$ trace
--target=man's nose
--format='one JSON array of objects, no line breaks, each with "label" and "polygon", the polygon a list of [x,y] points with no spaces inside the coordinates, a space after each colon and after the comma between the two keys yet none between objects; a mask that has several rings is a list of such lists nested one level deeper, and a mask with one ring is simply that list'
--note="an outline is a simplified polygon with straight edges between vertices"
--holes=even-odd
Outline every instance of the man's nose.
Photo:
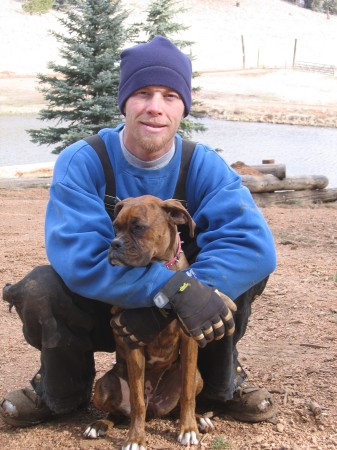
[{"label": "man's nose", "polygon": [[161,94],[159,93],[153,93],[148,100],[147,106],[147,110],[152,113],[158,114],[162,112],[163,104],[163,98]]}]

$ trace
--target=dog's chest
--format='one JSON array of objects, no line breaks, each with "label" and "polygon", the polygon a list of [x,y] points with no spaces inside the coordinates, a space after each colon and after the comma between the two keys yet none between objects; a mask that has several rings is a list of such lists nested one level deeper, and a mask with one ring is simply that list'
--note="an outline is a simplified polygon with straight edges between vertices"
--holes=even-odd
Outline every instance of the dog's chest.
[{"label": "dog's chest", "polygon": [[180,345],[180,336],[181,330],[177,320],[174,320],[156,337],[154,341],[145,347],[145,353],[146,369],[153,370],[160,369],[164,367],[169,367],[179,359]]},{"label": "dog's chest", "polygon": [[[180,338],[182,331],[177,320],[173,320],[150,344],[148,344],[144,349],[146,371],[161,371],[166,368],[168,368],[177,362],[179,358],[181,339]],[[129,350],[128,346],[118,334],[114,333],[116,344],[117,361],[126,361],[126,356]]]}]

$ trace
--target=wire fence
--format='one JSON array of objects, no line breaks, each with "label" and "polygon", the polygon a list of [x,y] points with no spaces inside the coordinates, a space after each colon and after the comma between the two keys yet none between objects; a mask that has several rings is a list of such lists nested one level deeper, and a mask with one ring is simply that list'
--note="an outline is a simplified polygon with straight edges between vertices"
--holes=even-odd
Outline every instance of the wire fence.
[{"label": "wire fence", "polygon": [[337,42],[332,42],[324,45],[320,42],[308,39],[299,39],[285,36],[281,39],[272,37],[264,40],[252,35],[238,35],[233,36],[224,43],[221,50],[219,48],[213,49],[208,47],[207,55],[203,55],[201,51],[197,48],[195,49],[197,57],[196,64],[200,59],[200,67],[197,66],[197,70],[219,70],[263,68],[273,68],[284,69],[295,68],[299,70],[304,70],[319,71],[330,75],[334,75],[337,68]]}]

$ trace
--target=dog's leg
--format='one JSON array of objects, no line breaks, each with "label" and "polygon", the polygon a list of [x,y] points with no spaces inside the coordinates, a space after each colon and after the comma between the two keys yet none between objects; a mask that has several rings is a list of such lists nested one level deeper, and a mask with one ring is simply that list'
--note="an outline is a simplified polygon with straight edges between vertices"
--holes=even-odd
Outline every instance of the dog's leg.
[{"label": "dog's leg", "polygon": [[130,399],[131,411],[130,415],[131,421],[127,439],[123,446],[122,450],[146,450],[145,443],[146,443],[145,432],[145,424],[146,410],[144,396],[145,361],[144,349],[140,348],[129,350],[126,356],[130,393]]},{"label": "dog's leg", "polygon": [[126,416],[117,416],[109,414],[105,419],[100,419],[92,423],[87,427],[83,433],[83,437],[89,439],[96,439],[101,437],[105,437],[107,434],[111,434],[114,426],[124,422]]},{"label": "dog's leg", "polygon": [[94,389],[93,403],[96,408],[102,411],[108,412],[108,416],[104,419],[100,419],[93,422],[87,427],[83,433],[83,437],[90,439],[95,439],[103,437],[112,431],[114,426],[122,422],[130,414],[129,391],[126,376],[127,376],[120,367],[116,364],[113,369],[109,370],[104,376],[97,380]]},{"label": "dog's leg", "polygon": [[183,445],[197,445],[199,441],[198,434],[198,429],[195,415],[196,399],[196,382],[197,362],[198,346],[194,339],[188,337],[181,331],[181,353],[180,357],[181,361],[182,381],[182,392],[180,402],[180,432],[177,440]]}]

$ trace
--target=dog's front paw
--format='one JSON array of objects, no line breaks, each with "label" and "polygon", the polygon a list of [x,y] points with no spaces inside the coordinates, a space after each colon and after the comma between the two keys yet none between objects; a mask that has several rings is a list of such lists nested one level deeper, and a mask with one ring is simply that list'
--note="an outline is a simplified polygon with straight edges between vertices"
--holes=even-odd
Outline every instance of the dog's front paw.
[{"label": "dog's front paw", "polygon": [[104,437],[106,434],[109,427],[109,425],[108,421],[104,420],[98,420],[89,425],[83,433],[83,437],[89,439],[96,439],[100,437]]},{"label": "dog's front paw", "polygon": [[122,447],[122,450],[146,450],[146,447],[142,444],[136,442],[132,442],[128,440],[127,443],[126,441]]},{"label": "dog's front paw", "polygon": [[210,413],[206,413],[208,414],[201,415],[197,415],[197,422],[199,431],[204,434],[204,433],[208,433],[212,432],[215,428],[211,420],[212,414]]},{"label": "dog's front paw", "polygon": [[142,446],[144,445],[139,445],[134,443],[130,443],[125,445],[122,447],[122,450],[146,450],[146,447]]},{"label": "dog's front paw", "polygon": [[199,441],[199,439],[196,432],[194,431],[183,431],[185,432],[181,432],[178,437],[178,442],[183,445],[186,446],[194,445],[198,445]]}]

